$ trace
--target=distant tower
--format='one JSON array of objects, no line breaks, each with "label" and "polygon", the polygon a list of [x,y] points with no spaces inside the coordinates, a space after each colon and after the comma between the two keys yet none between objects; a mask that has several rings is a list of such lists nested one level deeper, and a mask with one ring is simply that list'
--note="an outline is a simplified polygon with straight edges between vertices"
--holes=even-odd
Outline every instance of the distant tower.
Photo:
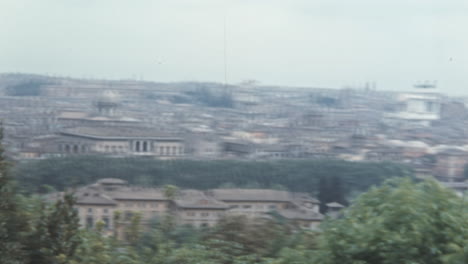
[{"label": "distant tower", "polygon": [[96,107],[99,114],[99,115],[104,116],[115,116],[117,108],[118,108],[120,100],[120,96],[116,93],[112,91],[106,90],[102,95],[95,103],[95,107]]}]

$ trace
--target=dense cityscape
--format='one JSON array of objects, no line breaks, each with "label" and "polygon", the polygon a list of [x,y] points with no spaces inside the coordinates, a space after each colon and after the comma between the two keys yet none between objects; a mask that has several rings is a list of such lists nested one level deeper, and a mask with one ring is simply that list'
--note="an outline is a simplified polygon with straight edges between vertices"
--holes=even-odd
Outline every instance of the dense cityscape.
[{"label": "dense cityscape", "polygon": [[[145,244],[141,231],[171,232],[187,227],[195,228],[189,234],[200,236],[225,235],[233,221],[250,228],[256,225],[273,227],[276,221],[287,223],[289,231],[279,228],[284,232],[294,232],[303,236],[310,232],[320,232],[323,221],[342,218],[341,210],[354,201],[355,196],[391,177],[409,176],[419,181],[435,177],[447,192],[453,191],[462,197],[468,186],[465,170],[468,151],[466,132],[467,112],[464,98],[449,97],[438,90],[436,84],[428,82],[418,83],[408,92],[380,92],[373,83],[339,89],[279,87],[262,86],[252,79],[237,85],[192,82],[180,83],[160,83],[132,80],[93,80],[25,74],[2,74],[0,80],[2,126],[5,155],[15,164],[14,174],[23,191],[39,193],[47,203],[56,205],[48,210],[60,210],[60,203],[75,208],[75,217],[64,211],[63,221],[76,217],[76,227],[97,230],[102,236],[130,243],[133,251]],[[302,180],[303,187],[286,179],[305,177],[296,169],[310,171],[306,166],[324,167]],[[239,257],[248,255],[251,263],[260,263],[273,254],[244,252]],[[218,171],[215,166],[229,170],[246,166],[251,168],[234,174]],[[173,168],[158,176],[147,176],[161,170],[160,166]],[[147,167],[147,172],[135,174],[137,166]],[[282,174],[268,168],[272,164],[284,170]],[[371,178],[362,178],[375,163]],[[203,184],[190,183],[184,174]],[[109,167],[120,170],[119,174],[110,174]],[[87,177],[77,176],[81,171],[89,171]],[[209,180],[213,172],[218,174],[218,180]],[[140,186],[143,181],[153,186]],[[165,233],[166,239],[176,239]],[[357,175],[349,179],[348,173]],[[403,182],[399,188],[407,188]],[[198,231],[208,228],[214,231]]]},{"label": "dense cityscape", "polygon": [[0,0],[0,186],[0,264],[454,264],[468,264],[468,110],[467,47],[468,2],[457,0],[436,1],[408,0],[293,1],[185,0],[181,1],[123,0],[80,1],[34,0]]},{"label": "dense cityscape", "polygon": [[336,89],[313,88],[269,87],[259,85],[254,81],[247,81],[241,84],[224,86],[216,83],[159,83],[130,80],[90,80],[19,74],[3,74],[0,79],[1,105],[6,149],[11,157],[17,160],[39,159],[84,154],[118,157],[129,156],[141,156],[158,159],[189,159],[202,160],[225,159],[256,160],[289,159],[339,159],[351,161],[388,161],[407,164],[420,176],[431,175],[445,182],[463,182],[465,162],[468,155],[468,143],[466,135],[467,110],[465,106],[466,98],[448,96],[441,93],[435,84],[427,82],[417,84],[407,92],[393,92],[379,91],[371,82],[360,87]]}]

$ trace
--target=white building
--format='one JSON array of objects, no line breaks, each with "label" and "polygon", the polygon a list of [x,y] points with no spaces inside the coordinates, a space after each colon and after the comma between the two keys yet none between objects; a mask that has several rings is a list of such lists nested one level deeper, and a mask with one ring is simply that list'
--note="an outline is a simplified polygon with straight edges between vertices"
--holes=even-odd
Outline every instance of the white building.
[{"label": "white building", "polygon": [[413,123],[425,126],[430,126],[432,121],[440,120],[441,102],[442,97],[434,84],[422,84],[418,85],[415,85],[415,91],[410,93],[403,93],[399,95],[397,99],[399,103],[399,112],[390,113],[386,115],[387,120]]}]

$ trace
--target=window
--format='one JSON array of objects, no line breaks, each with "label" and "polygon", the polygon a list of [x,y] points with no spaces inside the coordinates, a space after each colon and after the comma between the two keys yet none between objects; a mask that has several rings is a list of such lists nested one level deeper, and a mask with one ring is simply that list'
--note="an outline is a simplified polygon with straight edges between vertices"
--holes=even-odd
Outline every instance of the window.
[{"label": "window", "polygon": [[269,205],[269,209],[273,210],[277,209],[277,206],[275,205]]},{"label": "window", "polygon": [[172,149],[172,155],[177,155],[177,151],[175,146],[173,146]]},{"label": "window", "polygon": [[160,146],[162,147],[159,147],[159,151],[160,153],[158,154],[163,155],[164,155],[164,147]]},{"label": "window", "polygon": [[104,214],[107,214],[108,213],[108,209],[106,208],[104,208],[103,211]]},{"label": "window", "polygon": [[103,215],[102,220],[104,224],[104,228],[106,229],[109,229],[110,227],[110,220],[108,216],[104,216]]},{"label": "window", "polygon": [[87,216],[86,219],[86,228],[91,228],[95,225],[94,224],[93,216]]},{"label": "window", "polygon": [[208,217],[209,215],[209,213],[207,212],[202,212],[201,215],[203,217]]},{"label": "window", "polygon": [[129,211],[126,211],[125,214],[125,218],[126,220],[130,220],[133,216],[133,213]]},{"label": "window", "polygon": [[138,140],[135,145],[135,150],[136,152],[140,152],[140,143]]},{"label": "window", "polygon": [[168,145],[166,148],[166,155],[171,155],[170,151],[170,147]]},{"label": "window", "polygon": [[432,102],[427,102],[426,105],[426,111],[429,112],[434,112],[434,103]]},{"label": "window", "polygon": [[247,209],[249,209],[253,206],[249,205],[243,205],[242,208]]},{"label": "window", "polygon": [[152,209],[153,208],[157,208],[158,207],[158,203],[155,202],[151,204]]},{"label": "window", "polygon": [[88,213],[93,213],[93,209],[92,208],[88,208]]},{"label": "window", "polygon": [[239,208],[239,205],[232,205],[231,208]]},{"label": "window", "polygon": [[190,217],[196,216],[196,213],[194,212],[187,212],[186,215],[188,216],[192,216]]}]

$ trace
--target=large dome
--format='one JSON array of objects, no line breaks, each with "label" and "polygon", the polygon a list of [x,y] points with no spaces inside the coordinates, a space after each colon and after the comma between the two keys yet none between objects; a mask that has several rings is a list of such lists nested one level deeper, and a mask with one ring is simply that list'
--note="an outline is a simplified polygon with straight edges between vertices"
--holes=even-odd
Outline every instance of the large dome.
[{"label": "large dome", "polygon": [[116,92],[108,90],[104,91],[98,100],[99,102],[112,103],[119,103],[121,98],[119,94]]}]

